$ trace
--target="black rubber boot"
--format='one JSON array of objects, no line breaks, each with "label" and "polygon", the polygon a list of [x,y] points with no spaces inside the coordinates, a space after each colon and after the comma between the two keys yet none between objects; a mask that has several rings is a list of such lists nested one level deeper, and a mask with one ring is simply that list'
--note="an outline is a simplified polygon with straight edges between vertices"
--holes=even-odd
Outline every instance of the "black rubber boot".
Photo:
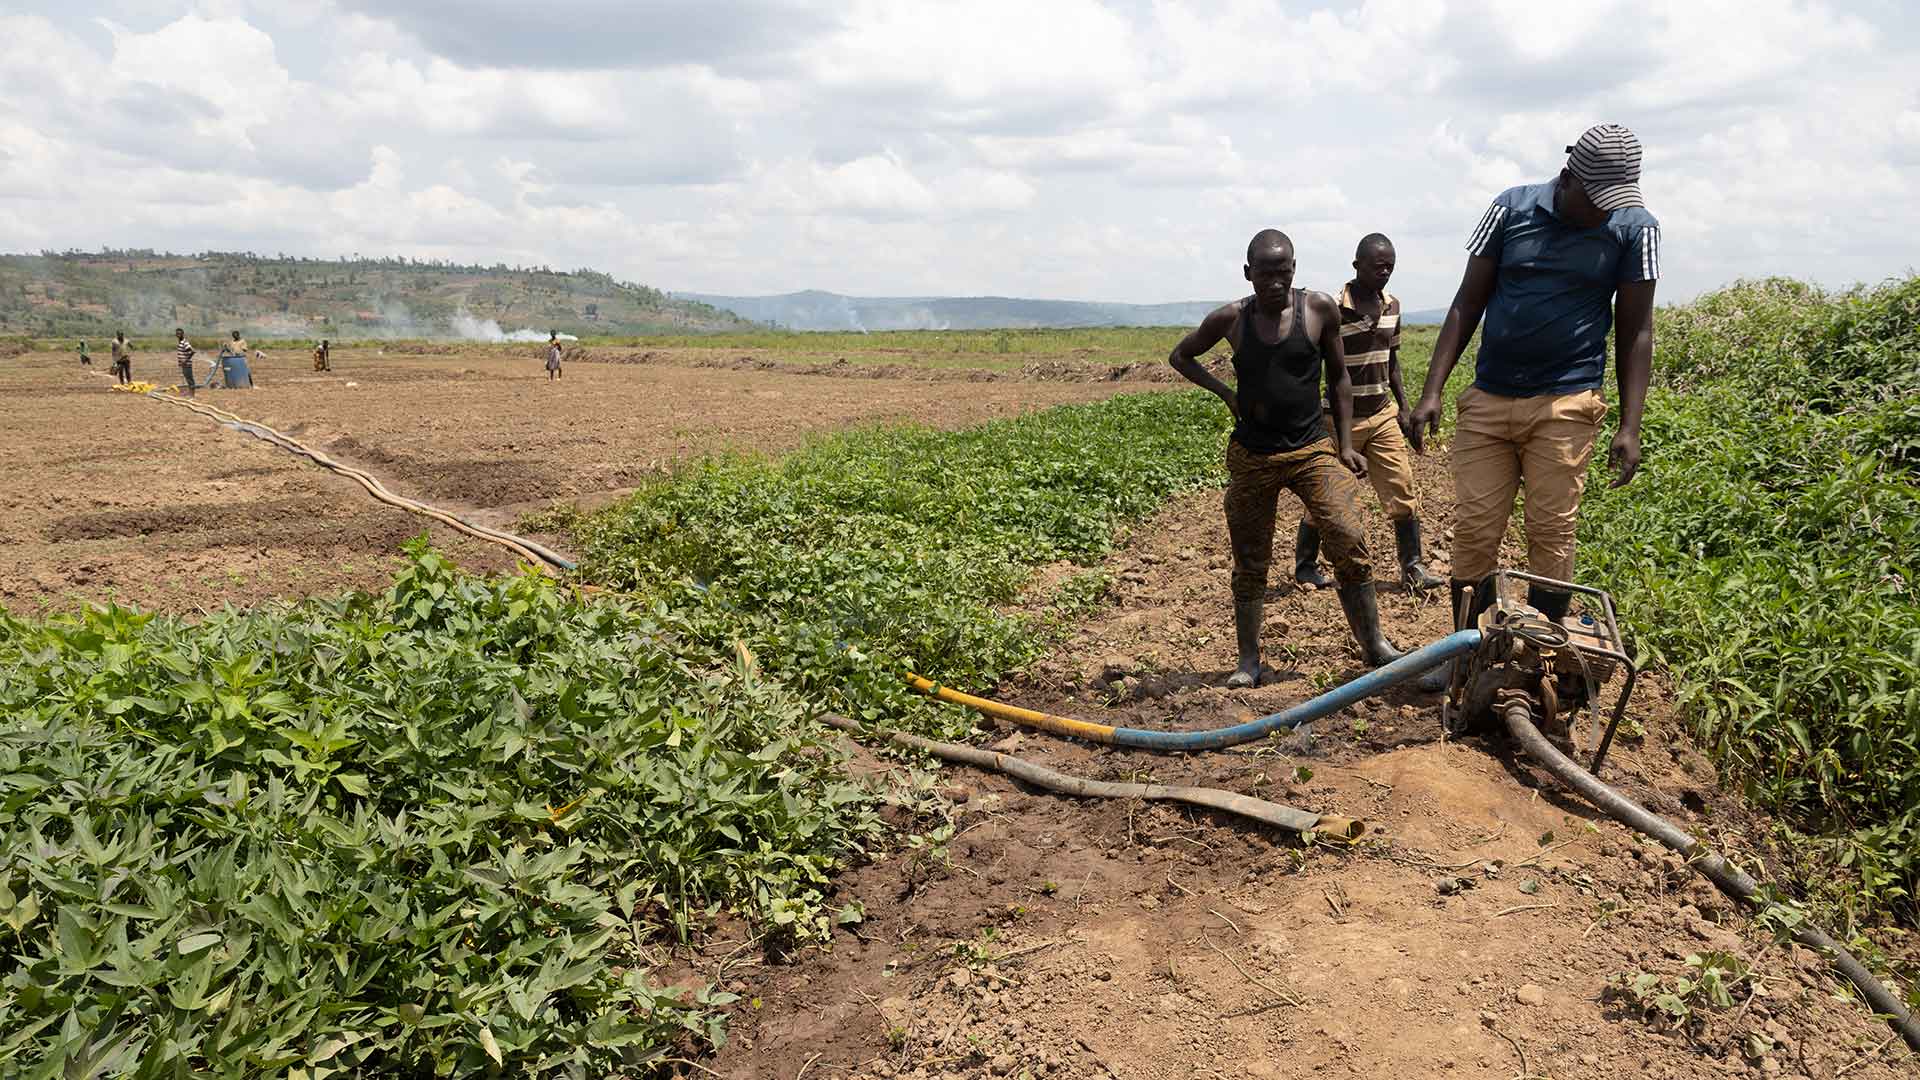
[{"label": "black rubber boot", "polygon": [[1319,568],[1317,559],[1320,542],[1318,529],[1304,519],[1299,525],[1296,534],[1294,579],[1297,584],[1308,585],[1318,588],[1329,588],[1334,584]]},{"label": "black rubber boot", "polygon": [[1409,589],[1423,591],[1438,588],[1444,581],[1425,568],[1422,548],[1421,525],[1417,518],[1412,517],[1394,522],[1398,559],[1403,581]]},{"label": "black rubber boot", "polygon": [[1563,620],[1568,610],[1572,597],[1571,593],[1547,588],[1537,585],[1529,585],[1528,604],[1538,610],[1549,619],[1557,623]]},{"label": "black rubber boot", "polygon": [[1260,669],[1260,634],[1263,622],[1263,602],[1257,601],[1235,601],[1235,624],[1239,657],[1239,666],[1226,683],[1229,689],[1249,688],[1258,684]]},{"label": "black rubber boot", "polygon": [[1375,588],[1372,582],[1356,585],[1339,587],[1338,595],[1351,629],[1367,664],[1376,667],[1389,663],[1403,655],[1385,636],[1381,629]]}]

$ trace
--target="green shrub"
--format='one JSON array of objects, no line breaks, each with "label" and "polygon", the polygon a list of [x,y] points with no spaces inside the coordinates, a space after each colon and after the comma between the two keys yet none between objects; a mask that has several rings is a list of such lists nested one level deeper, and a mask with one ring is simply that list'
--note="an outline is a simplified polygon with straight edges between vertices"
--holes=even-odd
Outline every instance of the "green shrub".
[{"label": "green shrub", "polygon": [[719,993],[663,989],[651,946],[725,904],[779,935],[822,936],[826,875],[875,828],[869,794],[842,779],[797,696],[700,642],[725,636],[682,615],[625,602],[582,603],[537,577],[490,581],[458,575],[435,554],[420,549],[389,592],[262,613],[216,615],[197,625],[111,608],[34,625],[0,618],[0,900],[0,1056],[27,1075],[470,1075],[500,1061],[515,1075],[609,1075],[677,1043],[717,1040]]},{"label": "green shrub", "polygon": [[[1037,564],[1064,559],[1086,562],[1109,552],[1117,527],[1157,509],[1173,492],[1220,480],[1226,413],[1212,396],[1198,392],[1127,395],[1096,404],[1058,407],[957,432],[896,428],[837,435],[775,462],[735,459],[703,462],[602,512],[574,531],[584,544],[582,575],[601,584],[644,591],[736,614],[770,666],[838,707],[872,719],[902,711],[897,670],[904,662],[931,678],[986,687],[1034,656],[1044,640],[1036,619],[1007,611]],[[854,657],[842,657],[841,642],[858,647]]]},{"label": "green shrub", "polygon": [[1776,280],[1743,284],[1662,313],[1656,375],[1643,430],[1648,466],[1633,486],[1610,491],[1598,461],[1582,516],[1581,573],[1615,591],[1641,650],[1677,674],[1683,709],[1700,738],[1765,807],[1781,812],[1846,871],[1842,887],[1817,887],[1856,914],[1869,906],[1912,921],[1920,864],[1920,564],[1920,492],[1914,472],[1920,428],[1920,278],[1829,297],[1804,284]]}]

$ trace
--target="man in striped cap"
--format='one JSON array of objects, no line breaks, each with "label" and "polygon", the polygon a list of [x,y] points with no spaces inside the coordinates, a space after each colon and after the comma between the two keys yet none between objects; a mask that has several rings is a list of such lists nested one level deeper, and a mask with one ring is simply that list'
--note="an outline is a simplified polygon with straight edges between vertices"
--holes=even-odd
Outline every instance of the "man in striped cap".
[{"label": "man in striped cap", "polygon": [[[1642,145],[1626,127],[1603,123],[1580,135],[1557,179],[1509,189],[1495,199],[1470,237],[1468,265],[1439,335],[1412,427],[1437,434],[1446,380],[1484,316],[1485,326],[1471,387],[1457,398],[1457,428],[1451,452],[1456,494],[1452,588],[1456,613],[1466,585],[1475,585],[1493,571],[1518,489],[1525,486],[1524,516],[1530,573],[1572,581],[1577,512],[1593,447],[1609,406],[1602,395],[1609,328],[1614,328],[1620,420],[1608,454],[1616,488],[1631,481],[1640,462],[1640,426],[1652,361],[1655,282],[1659,276],[1659,223],[1645,208],[1639,185]],[[1565,617],[1570,594],[1535,586],[1528,602],[1553,619]],[[1476,609],[1492,598],[1476,588]]]},{"label": "man in striped cap", "polygon": [[[1341,335],[1352,388],[1352,443],[1367,461],[1367,477],[1394,527],[1400,577],[1409,589],[1435,589],[1444,582],[1425,568],[1419,516],[1408,444],[1414,437],[1399,364],[1401,304],[1386,288],[1396,266],[1396,252],[1389,237],[1373,232],[1359,240],[1353,264],[1355,276],[1340,292]],[[1314,523],[1303,516],[1295,538],[1295,581],[1325,589],[1333,583],[1317,567],[1319,532]],[[1332,403],[1323,398],[1322,407],[1331,434]]]}]

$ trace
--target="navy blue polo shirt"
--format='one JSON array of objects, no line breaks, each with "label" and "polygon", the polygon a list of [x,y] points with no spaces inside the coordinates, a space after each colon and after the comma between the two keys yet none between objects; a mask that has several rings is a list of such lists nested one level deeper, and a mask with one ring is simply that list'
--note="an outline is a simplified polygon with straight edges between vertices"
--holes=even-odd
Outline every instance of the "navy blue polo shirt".
[{"label": "navy blue polo shirt", "polygon": [[1556,181],[1510,188],[1497,198],[1478,224],[1467,246],[1472,255],[1491,257],[1499,264],[1495,288],[1485,313],[1474,384],[1483,391],[1513,397],[1567,394],[1602,387],[1615,292],[1620,284],[1656,280],[1659,275],[1659,223],[1646,209],[1629,207],[1613,211],[1602,226],[1579,229],[1559,218],[1553,210]]}]

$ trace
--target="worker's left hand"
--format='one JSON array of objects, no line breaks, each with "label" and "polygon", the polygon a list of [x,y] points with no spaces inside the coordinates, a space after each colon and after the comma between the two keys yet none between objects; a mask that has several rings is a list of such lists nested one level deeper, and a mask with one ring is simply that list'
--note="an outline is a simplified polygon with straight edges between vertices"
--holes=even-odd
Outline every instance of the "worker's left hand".
[{"label": "worker's left hand", "polygon": [[1641,460],[1640,438],[1637,432],[1622,429],[1615,435],[1610,447],[1608,457],[1610,467],[1615,471],[1616,475],[1610,486],[1614,488],[1622,487],[1630,483],[1636,473]]},{"label": "worker's left hand", "polygon": [[1365,478],[1367,474],[1367,465],[1363,456],[1356,450],[1349,448],[1340,451],[1338,455],[1342,464],[1352,472],[1357,478]]},{"label": "worker's left hand", "polygon": [[1417,425],[1413,421],[1411,411],[1403,408],[1398,412],[1397,423],[1405,440],[1411,445],[1416,452],[1424,452],[1423,437]]}]

